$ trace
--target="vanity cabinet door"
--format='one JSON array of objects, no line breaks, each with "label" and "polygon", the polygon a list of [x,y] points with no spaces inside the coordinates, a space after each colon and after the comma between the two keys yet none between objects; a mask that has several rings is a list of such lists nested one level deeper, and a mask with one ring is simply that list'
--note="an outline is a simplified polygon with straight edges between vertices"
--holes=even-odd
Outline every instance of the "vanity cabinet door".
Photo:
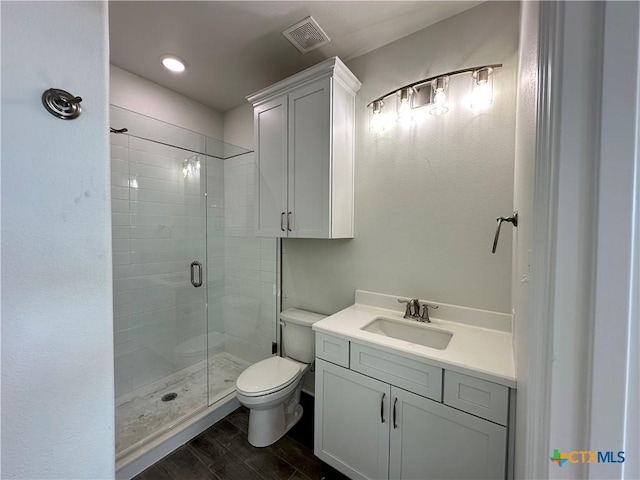
[{"label": "vanity cabinet door", "polygon": [[255,169],[256,181],[256,228],[258,236],[279,237],[287,236],[287,125],[287,113],[288,99],[286,94],[256,107],[254,111],[254,123],[256,143]]},{"label": "vanity cabinet door", "polygon": [[327,362],[317,358],[315,378],[315,428],[314,451],[315,455],[352,479],[389,479],[388,465],[390,412],[390,386],[384,383]]},{"label": "vanity cabinet door", "polygon": [[505,478],[506,449],[506,428],[398,388],[391,386],[391,411],[389,476],[393,479],[495,479]]}]

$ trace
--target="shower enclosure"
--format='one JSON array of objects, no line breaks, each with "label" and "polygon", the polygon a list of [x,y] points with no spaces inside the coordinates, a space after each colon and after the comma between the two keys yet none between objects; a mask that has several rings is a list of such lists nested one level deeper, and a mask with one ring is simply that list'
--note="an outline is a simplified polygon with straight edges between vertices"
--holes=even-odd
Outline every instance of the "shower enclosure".
[{"label": "shower enclosure", "polygon": [[111,124],[114,129],[127,128],[126,133],[111,133],[111,159],[116,418],[116,457],[123,458],[186,419],[233,395],[237,376],[249,365],[272,354],[272,342],[276,340],[276,240],[254,238],[253,207],[254,173],[252,152],[112,105]]}]

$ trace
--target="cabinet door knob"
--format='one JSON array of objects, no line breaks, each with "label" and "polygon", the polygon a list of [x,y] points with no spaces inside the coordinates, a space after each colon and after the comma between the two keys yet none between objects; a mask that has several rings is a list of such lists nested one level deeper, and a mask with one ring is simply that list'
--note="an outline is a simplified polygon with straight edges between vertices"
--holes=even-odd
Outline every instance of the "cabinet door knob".
[{"label": "cabinet door knob", "polygon": [[281,231],[285,232],[284,224],[284,220],[285,212],[281,212],[281,216],[280,223]]},{"label": "cabinet door knob", "polygon": [[384,414],[384,399],[386,394],[383,392],[382,394],[380,408],[380,415],[381,423],[385,423]]},{"label": "cabinet door knob", "polygon": [[291,226],[291,216],[292,212],[288,212],[287,215],[287,229],[288,231],[292,231]]}]

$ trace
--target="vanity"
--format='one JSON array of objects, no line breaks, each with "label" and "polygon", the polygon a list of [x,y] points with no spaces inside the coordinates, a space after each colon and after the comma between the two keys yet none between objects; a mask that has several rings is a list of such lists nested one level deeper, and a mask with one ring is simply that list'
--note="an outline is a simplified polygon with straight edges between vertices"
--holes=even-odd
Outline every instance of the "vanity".
[{"label": "vanity", "polygon": [[403,318],[404,308],[393,296],[357,291],[354,305],[314,324],[316,342],[314,454],[352,479],[497,479],[510,477],[516,380],[511,335],[511,319],[509,315],[440,304],[429,324]]}]

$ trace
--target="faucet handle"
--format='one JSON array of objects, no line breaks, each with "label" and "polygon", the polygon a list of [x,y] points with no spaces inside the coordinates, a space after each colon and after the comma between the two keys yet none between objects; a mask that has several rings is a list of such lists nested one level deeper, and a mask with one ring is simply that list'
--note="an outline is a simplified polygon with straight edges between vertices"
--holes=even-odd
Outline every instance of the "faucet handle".
[{"label": "faucet handle", "polygon": [[431,304],[427,302],[419,302],[421,306],[426,307],[433,309],[438,309],[439,307],[439,306],[435,304]]},{"label": "faucet handle", "polygon": [[431,304],[424,302],[420,302],[420,304],[423,308],[421,315],[420,313],[420,318],[421,318],[423,322],[431,323],[431,321],[429,317],[429,311],[428,313],[429,308],[434,309],[434,310],[439,308],[439,306],[437,305]]},{"label": "faucet handle", "polygon": [[405,299],[399,298],[396,300],[400,303],[404,303],[407,304],[404,317],[405,318],[418,315],[419,305],[419,299]]}]

